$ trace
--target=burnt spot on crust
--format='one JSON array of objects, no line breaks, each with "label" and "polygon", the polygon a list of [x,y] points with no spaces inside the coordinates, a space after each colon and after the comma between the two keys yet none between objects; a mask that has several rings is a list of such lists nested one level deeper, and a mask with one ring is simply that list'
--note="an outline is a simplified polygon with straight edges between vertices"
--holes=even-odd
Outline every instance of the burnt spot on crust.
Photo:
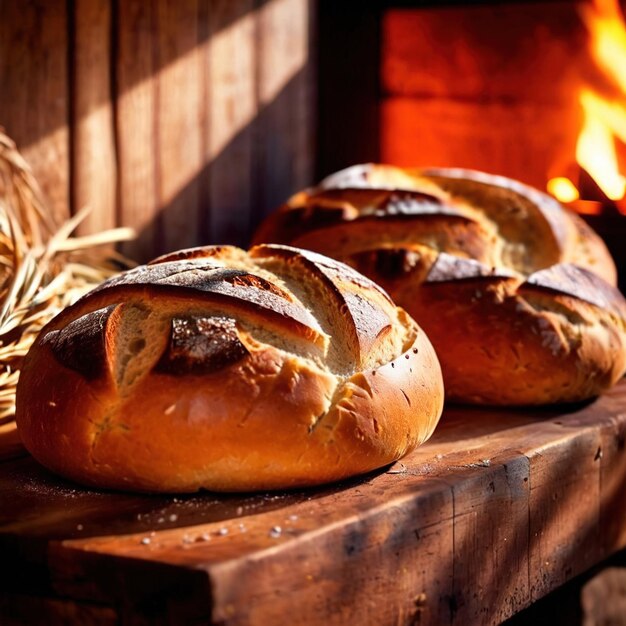
[{"label": "burnt spot on crust", "polygon": [[499,268],[488,266],[476,260],[458,257],[442,252],[438,256],[435,262],[432,266],[426,278],[425,283],[432,283],[467,279],[486,278],[509,278],[516,277],[514,273],[510,272],[503,268]]},{"label": "burnt spot on crust", "polygon": [[572,296],[609,311],[612,311],[621,317],[626,317],[626,303],[618,289],[612,286],[597,275],[585,269],[572,264],[563,263],[555,265],[547,269],[541,270],[529,276],[526,282],[520,288],[524,290],[533,289],[546,290],[561,293],[568,296]]},{"label": "burnt spot on crust", "polygon": [[155,371],[171,375],[202,374],[209,374],[225,368],[239,361],[250,354],[239,339],[236,328],[236,323],[234,319],[225,317],[208,317],[190,316],[173,318],[171,325],[171,332],[169,345],[156,367]]},{"label": "burnt spot on crust", "polygon": [[61,330],[50,331],[41,339],[41,345],[49,345],[56,359],[64,366],[78,373],[90,381],[96,379],[104,374],[106,365],[105,329],[112,312],[119,305],[115,304],[86,314],[71,322]]}]

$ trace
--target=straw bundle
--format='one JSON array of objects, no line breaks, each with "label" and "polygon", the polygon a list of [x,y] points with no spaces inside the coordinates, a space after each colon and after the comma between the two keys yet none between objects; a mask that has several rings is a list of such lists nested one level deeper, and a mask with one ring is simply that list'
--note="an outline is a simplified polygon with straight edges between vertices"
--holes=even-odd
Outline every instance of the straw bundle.
[{"label": "straw bundle", "polygon": [[0,425],[13,420],[15,408],[15,392],[21,361],[41,329],[53,316],[105,279],[116,273],[124,264],[124,260],[102,245],[132,238],[133,234],[130,229],[122,228],[84,237],[71,237],[71,233],[85,216],[87,211],[81,212],[59,227],[46,208],[42,193],[29,167],[12,142],[0,129]]}]

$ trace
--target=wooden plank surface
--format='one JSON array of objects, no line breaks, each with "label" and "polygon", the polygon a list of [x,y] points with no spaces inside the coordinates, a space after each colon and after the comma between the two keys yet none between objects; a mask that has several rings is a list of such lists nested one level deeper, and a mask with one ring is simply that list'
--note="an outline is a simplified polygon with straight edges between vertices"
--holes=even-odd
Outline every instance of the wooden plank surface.
[{"label": "wooden plank surface", "polygon": [[142,496],[86,490],[51,476],[27,456],[4,461],[0,475],[0,550],[4,557],[0,586],[10,594],[34,593],[114,607],[123,622],[131,616],[161,615],[163,621],[201,620],[224,624],[275,624],[289,614],[292,624],[349,623],[496,624],[626,545],[626,448],[626,384],[625,380],[605,396],[587,405],[536,410],[519,410],[448,407],[433,439],[400,462],[367,476],[324,488],[271,494],[167,496]]},{"label": "wooden plank surface", "polygon": [[68,27],[67,4],[66,0],[0,0],[0,124],[14,141],[32,167],[57,221],[61,221],[69,217],[69,188],[70,164],[68,87]]}]

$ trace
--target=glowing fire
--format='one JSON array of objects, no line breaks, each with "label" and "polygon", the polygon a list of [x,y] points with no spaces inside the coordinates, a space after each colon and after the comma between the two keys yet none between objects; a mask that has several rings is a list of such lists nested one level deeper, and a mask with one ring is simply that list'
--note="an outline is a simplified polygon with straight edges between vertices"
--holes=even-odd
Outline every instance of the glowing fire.
[{"label": "glowing fire", "polygon": [[[626,95],[626,24],[617,0],[593,0],[581,6],[581,15],[590,35],[590,51],[595,62],[623,96],[617,100],[612,100],[588,86],[582,88],[579,97],[584,117],[576,148],[576,161],[594,180],[598,186],[608,198],[615,201],[623,199],[626,194],[626,177],[620,173],[615,143],[616,139],[626,143],[626,108],[623,102]],[[562,202],[571,202],[577,199],[578,191],[569,179],[558,178],[548,181],[548,190]]]},{"label": "glowing fire", "polygon": [[[591,176],[609,199],[618,200],[622,198],[626,190],[626,179],[619,173],[617,156],[614,140],[615,134],[626,142],[626,135],[620,136],[617,131],[620,123],[626,131],[626,112],[621,111],[616,106],[606,102],[590,90],[582,90],[580,100],[584,114],[584,123],[578,139],[576,150],[576,160]],[[614,121],[607,115],[613,109],[616,114],[624,113],[625,117],[616,116]]]},{"label": "glowing fire", "polygon": [[572,202],[580,198],[579,193],[576,187],[571,180],[565,177],[557,177],[549,180],[547,184],[547,189],[551,194],[562,202]]}]

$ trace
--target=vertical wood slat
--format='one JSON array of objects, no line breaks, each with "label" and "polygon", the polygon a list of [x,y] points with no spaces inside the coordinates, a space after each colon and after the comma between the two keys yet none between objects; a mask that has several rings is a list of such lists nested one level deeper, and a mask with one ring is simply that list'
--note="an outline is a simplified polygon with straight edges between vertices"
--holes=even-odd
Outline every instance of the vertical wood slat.
[{"label": "vertical wood slat", "polygon": [[199,197],[201,162],[201,117],[200,106],[201,94],[200,57],[198,49],[198,0],[160,0],[157,4],[158,10],[156,28],[156,57],[158,68],[156,103],[157,162],[158,202],[161,225],[159,247],[166,250],[197,245],[199,241]]},{"label": "vertical wood slat", "polygon": [[153,35],[154,3],[141,0],[117,1],[117,12],[116,90],[117,94],[116,109],[120,199],[119,210],[119,220],[121,224],[135,228],[138,234],[138,240],[123,247],[124,251],[138,260],[146,260],[154,254],[156,243],[155,213],[157,208],[154,129],[155,125],[155,97],[152,77],[154,69],[153,58]]},{"label": "vertical wood slat", "polygon": [[[461,481],[458,476],[445,477],[452,490],[453,508],[452,554],[440,555],[439,560],[449,559],[452,571],[452,593],[448,601],[449,619],[454,625],[500,623],[527,605],[529,596],[528,565],[528,532],[527,528],[529,492],[528,484],[529,460],[522,456],[513,459],[503,457],[501,464],[497,456],[490,459],[490,467],[468,472]],[[444,623],[441,613],[430,623]]]},{"label": "vertical wood slat", "polygon": [[117,178],[111,85],[111,0],[74,0],[72,68],[72,165],[71,197],[73,210],[77,211],[86,206],[91,207],[91,212],[78,228],[80,233],[98,232],[116,226],[116,192]]},{"label": "vertical wood slat", "polygon": [[302,40],[302,66],[298,73],[298,90],[293,104],[295,131],[297,140],[294,144],[294,159],[292,187],[292,191],[298,191],[314,183],[316,165],[317,143],[317,69],[316,53],[317,45],[317,0],[300,0],[299,16],[301,20],[300,24]]},{"label": "vertical wood slat", "polygon": [[65,0],[51,0],[44,2],[33,0],[0,0],[0,124],[15,141],[32,168],[47,198],[50,208],[59,222],[69,215],[69,160],[67,42],[67,12]]},{"label": "vertical wood slat", "polygon": [[309,156],[313,154],[312,138],[309,131],[312,126],[312,107],[308,88],[311,83],[311,62],[309,58],[311,1],[307,0],[274,0],[258,7],[259,44],[257,50],[259,118],[259,151],[255,165],[258,169],[259,187],[254,217],[256,222],[273,210],[290,195],[310,182],[312,174],[312,162]]},{"label": "vertical wood slat", "polygon": [[[600,458],[597,451],[601,448],[601,437],[599,431],[588,429],[567,446],[561,444],[539,447],[528,455],[531,471],[529,508],[530,528],[529,541],[530,600],[534,602],[559,585],[584,572],[597,563],[597,556],[601,551],[600,522]],[[586,513],[575,521],[570,514],[575,507]]]},{"label": "vertical wood slat", "polygon": [[249,230],[253,183],[254,120],[256,112],[255,75],[254,57],[255,51],[254,0],[241,0],[236,3],[226,0],[211,0],[208,4],[208,41],[203,50],[210,83],[207,93],[206,110],[207,125],[205,147],[205,159],[208,164],[208,194],[204,208],[209,209],[207,243],[228,243],[245,244]]}]

